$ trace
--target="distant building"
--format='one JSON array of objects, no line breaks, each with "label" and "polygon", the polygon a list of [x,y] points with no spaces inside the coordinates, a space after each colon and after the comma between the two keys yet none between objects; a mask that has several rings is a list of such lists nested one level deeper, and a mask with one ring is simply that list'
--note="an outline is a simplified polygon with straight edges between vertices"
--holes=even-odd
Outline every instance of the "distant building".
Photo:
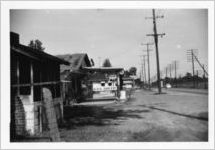
[{"label": "distant building", "polygon": [[61,80],[64,84],[63,83],[64,94],[65,104],[68,105],[71,103],[79,102],[83,100],[83,87],[82,87],[85,77],[86,79],[87,73],[82,69],[86,67],[92,67],[91,62],[87,54],[85,53],[75,53],[77,54],[60,55],[56,57],[61,58],[71,63],[70,64],[69,66],[63,65],[61,65]]},{"label": "distant building", "polygon": [[46,127],[45,122],[45,117],[43,113],[43,101],[42,88],[45,87],[51,91],[57,118],[59,121],[63,115],[63,102],[60,87],[60,64],[69,65],[69,62],[63,60],[42,51],[37,50],[19,43],[19,35],[15,33],[11,32],[10,34],[11,44],[10,50],[11,60],[11,69],[10,73],[11,79],[11,130],[12,136],[20,135],[24,135],[28,134],[33,135],[44,131]]},{"label": "distant building", "polygon": [[122,77],[121,73],[125,70],[123,68],[105,67],[98,68],[92,67],[85,67],[84,69],[88,74],[86,81],[86,88],[85,95],[89,101],[91,99],[97,100],[95,99],[116,99],[119,97],[119,93],[122,88]]}]

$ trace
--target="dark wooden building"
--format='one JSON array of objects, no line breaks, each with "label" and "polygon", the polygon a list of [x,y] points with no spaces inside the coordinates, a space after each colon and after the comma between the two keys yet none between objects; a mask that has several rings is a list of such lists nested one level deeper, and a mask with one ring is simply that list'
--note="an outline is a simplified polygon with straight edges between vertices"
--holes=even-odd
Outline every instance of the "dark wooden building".
[{"label": "dark wooden building", "polygon": [[10,73],[11,79],[11,134],[16,135],[22,135],[27,134],[34,135],[43,131],[45,127],[44,120],[45,120],[42,112],[43,102],[42,88],[48,88],[51,92],[56,113],[56,116],[59,121],[63,115],[63,101],[61,92],[60,71],[60,64],[69,65],[69,62],[63,60],[42,51],[37,50],[19,43],[19,35],[15,33],[11,32],[10,34],[11,42],[10,40],[11,48],[10,46],[11,56],[11,69]]}]

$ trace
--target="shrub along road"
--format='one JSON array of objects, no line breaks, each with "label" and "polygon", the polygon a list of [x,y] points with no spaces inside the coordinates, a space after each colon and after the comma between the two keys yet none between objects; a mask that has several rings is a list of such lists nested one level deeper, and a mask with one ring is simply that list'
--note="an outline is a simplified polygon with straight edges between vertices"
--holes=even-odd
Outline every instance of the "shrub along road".
[{"label": "shrub along road", "polygon": [[208,95],[191,93],[180,91],[165,91],[168,93],[166,94],[157,95],[152,91],[136,90],[132,98],[125,102],[99,105],[78,105],[65,108],[64,114],[65,116],[65,124],[60,127],[61,140],[69,142],[132,142],[155,141],[208,141]]}]

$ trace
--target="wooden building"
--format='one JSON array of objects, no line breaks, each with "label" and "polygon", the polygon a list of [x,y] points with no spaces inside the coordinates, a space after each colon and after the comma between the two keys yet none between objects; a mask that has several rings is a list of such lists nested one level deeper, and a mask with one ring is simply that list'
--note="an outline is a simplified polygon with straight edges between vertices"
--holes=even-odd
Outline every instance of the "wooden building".
[{"label": "wooden building", "polygon": [[69,66],[65,65],[61,65],[61,80],[63,83],[63,88],[65,92],[64,92],[63,96],[65,100],[65,105],[71,105],[69,104],[74,103],[81,102],[83,99],[84,101],[84,92],[83,94],[84,87],[81,86],[85,85],[82,83],[85,82],[85,77],[86,79],[87,74],[84,70],[85,67],[90,67],[92,66],[92,62],[91,61],[86,53],[77,53],[75,54],[63,55],[59,55],[58,57],[65,60],[69,62],[70,64]]},{"label": "wooden building", "polygon": [[20,135],[24,135],[28,134],[33,135],[44,131],[46,127],[45,121],[46,119],[43,113],[43,101],[42,88],[48,88],[51,92],[52,96],[57,119],[60,120],[63,116],[63,101],[61,92],[60,73],[60,64],[69,65],[69,62],[63,60],[39,50],[34,49],[19,43],[19,35],[15,33],[11,32],[10,34],[11,42],[10,41],[11,47],[10,49],[11,53],[11,72],[10,70],[11,79],[11,136]]}]

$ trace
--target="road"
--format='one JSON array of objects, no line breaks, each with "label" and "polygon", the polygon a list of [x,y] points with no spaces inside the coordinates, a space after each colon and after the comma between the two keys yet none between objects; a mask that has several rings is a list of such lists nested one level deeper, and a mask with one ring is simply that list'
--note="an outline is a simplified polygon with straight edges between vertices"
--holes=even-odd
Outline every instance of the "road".
[{"label": "road", "polygon": [[206,89],[192,89],[186,88],[188,89],[182,88],[171,88],[169,89],[164,89],[164,91],[174,91],[181,92],[190,93],[199,94],[203,94],[208,95],[208,90]]},{"label": "road", "polygon": [[65,125],[60,127],[61,140],[68,142],[139,142],[150,141],[154,142],[159,141],[208,141],[208,95],[200,93],[169,90],[164,94],[158,95],[153,91],[136,90],[132,98],[125,102],[111,103],[99,105],[78,105],[65,108]]}]

